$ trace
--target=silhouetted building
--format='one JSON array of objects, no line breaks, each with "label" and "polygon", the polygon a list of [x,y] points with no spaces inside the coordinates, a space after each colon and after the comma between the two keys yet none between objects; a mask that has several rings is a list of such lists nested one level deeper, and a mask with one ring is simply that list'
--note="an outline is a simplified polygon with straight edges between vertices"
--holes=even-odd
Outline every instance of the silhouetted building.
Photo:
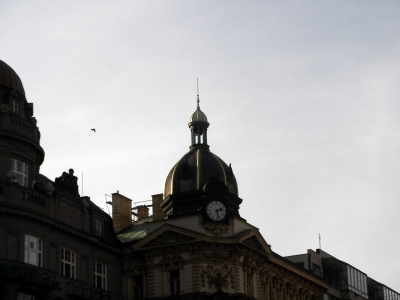
[{"label": "silhouetted building", "polygon": [[11,67],[0,60],[0,300],[97,299],[121,300],[121,258],[120,243],[115,237],[111,218],[86,197],[80,197],[76,178],[72,169],[64,173],[53,182],[38,172],[44,159],[44,152],[40,145],[40,134],[33,113],[33,104],[27,102],[21,80]]}]

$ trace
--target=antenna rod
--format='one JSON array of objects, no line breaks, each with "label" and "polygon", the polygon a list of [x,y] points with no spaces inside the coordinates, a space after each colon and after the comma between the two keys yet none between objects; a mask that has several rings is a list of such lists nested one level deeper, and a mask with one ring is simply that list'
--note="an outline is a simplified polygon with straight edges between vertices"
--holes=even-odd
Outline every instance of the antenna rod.
[{"label": "antenna rod", "polygon": [[83,171],[82,173],[82,198],[83,196]]},{"label": "antenna rod", "polygon": [[323,271],[322,256],[321,241],[321,235],[319,234],[318,233],[319,237],[319,251],[320,265],[321,271],[320,269],[320,274],[317,274],[321,277],[323,277],[324,272]]},{"label": "antenna rod", "polygon": [[197,96],[199,96],[199,92],[198,81],[198,77],[197,79]]},{"label": "antenna rod", "polygon": [[321,236],[319,233],[319,246],[320,250],[322,250],[321,247]]}]

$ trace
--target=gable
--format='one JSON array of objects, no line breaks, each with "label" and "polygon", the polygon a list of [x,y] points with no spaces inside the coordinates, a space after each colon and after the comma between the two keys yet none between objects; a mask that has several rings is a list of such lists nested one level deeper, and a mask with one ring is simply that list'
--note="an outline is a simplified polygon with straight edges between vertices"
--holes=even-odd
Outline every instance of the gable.
[{"label": "gable", "polygon": [[259,252],[262,252],[268,255],[272,254],[272,249],[271,251],[270,245],[267,244],[261,235],[258,231],[253,231],[251,235],[245,236],[243,238],[242,243],[246,246],[250,248]]},{"label": "gable", "polygon": [[157,248],[163,246],[181,244],[195,241],[200,239],[195,235],[197,234],[169,225],[165,225],[150,234],[131,247],[135,250],[153,248]]}]

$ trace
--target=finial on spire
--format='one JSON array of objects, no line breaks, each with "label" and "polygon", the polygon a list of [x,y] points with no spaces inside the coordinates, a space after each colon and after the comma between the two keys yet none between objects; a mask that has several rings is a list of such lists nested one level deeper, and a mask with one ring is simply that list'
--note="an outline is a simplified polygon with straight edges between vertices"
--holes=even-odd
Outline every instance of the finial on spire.
[{"label": "finial on spire", "polygon": [[199,105],[200,100],[199,99],[199,92],[198,81],[198,77],[197,79],[197,108],[199,109],[200,108]]}]

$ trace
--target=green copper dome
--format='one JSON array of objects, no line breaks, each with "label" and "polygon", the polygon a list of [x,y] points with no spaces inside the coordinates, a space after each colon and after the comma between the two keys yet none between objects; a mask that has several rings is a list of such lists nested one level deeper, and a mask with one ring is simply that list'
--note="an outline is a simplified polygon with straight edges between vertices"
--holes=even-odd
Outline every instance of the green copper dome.
[{"label": "green copper dome", "polygon": [[197,109],[192,115],[190,119],[190,123],[193,122],[199,122],[197,121],[207,122],[207,118],[205,114],[201,111],[199,106],[198,105]]},{"label": "green copper dome", "polygon": [[197,108],[195,112],[191,116],[189,124],[191,124],[193,122],[207,122],[207,118],[205,114],[201,111],[199,104],[200,101],[199,96],[198,94],[197,97]]}]

